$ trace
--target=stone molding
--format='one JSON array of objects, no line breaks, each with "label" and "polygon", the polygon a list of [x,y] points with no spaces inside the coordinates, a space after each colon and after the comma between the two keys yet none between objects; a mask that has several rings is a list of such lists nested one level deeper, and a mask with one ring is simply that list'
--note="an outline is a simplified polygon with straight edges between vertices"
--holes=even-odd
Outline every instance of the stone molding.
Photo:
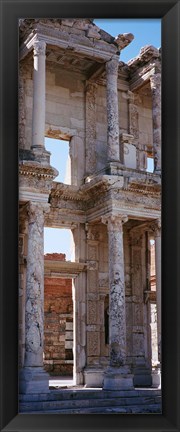
[{"label": "stone molding", "polygon": [[35,163],[24,162],[20,162],[19,167],[19,174],[23,176],[30,177],[36,177],[46,179],[51,179],[53,180],[57,174],[57,170],[50,166],[39,166],[39,164],[34,162]]}]

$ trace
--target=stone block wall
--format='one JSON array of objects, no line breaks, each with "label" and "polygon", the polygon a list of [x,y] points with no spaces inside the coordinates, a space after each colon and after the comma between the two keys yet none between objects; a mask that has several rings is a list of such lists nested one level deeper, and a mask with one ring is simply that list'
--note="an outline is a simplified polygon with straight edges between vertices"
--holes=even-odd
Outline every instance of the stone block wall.
[{"label": "stone block wall", "polygon": [[[62,278],[53,276],[49,277],[45,276],[44,285],[44,362],[45,370],[49,372],[52,375],[73,375],[73,312],[72,289],[72,279]],[[63,261],[64,254],[47,254],[46,259],[57,259],[57,255]]]}]

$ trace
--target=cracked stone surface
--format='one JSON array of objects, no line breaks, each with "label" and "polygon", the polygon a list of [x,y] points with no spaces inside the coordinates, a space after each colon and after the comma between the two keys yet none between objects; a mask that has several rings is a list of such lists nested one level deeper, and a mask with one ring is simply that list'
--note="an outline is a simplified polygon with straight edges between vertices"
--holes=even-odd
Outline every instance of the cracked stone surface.
[{"label": "cracked stone surface", "polygon": [[44,253],[43,255],[44,243],[43,241],[44,237],[44,210],[49,209],[47,204],[45,208],[42,204],[34,203],[29,203],[28,207],[29,225],[28,253],[27,268],[26,302],[25,311],[25,329],[26,333],[25,358],[25,366],[43,366],[43,342],[44,326],[43,322],[44,312]]}]

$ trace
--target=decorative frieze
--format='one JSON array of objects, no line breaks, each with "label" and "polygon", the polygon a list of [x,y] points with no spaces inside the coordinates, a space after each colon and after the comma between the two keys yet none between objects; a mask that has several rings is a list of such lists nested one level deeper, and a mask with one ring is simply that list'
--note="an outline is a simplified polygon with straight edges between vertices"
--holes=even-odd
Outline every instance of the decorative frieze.
[{"label": "decorative frieze", "polygon": [[87,333],[87,355],[91,357],[92,356],[96,356],[100,355],[100,336],[99,332],[93,331]]}]

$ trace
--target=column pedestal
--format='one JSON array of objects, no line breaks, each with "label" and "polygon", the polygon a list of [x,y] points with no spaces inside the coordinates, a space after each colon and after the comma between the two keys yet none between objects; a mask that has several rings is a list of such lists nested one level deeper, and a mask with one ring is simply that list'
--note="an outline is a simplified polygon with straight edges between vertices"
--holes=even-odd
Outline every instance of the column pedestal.
[{"label": "column pedestal", "polygon": [[48,393],[49,391],[49,378],[50,378],[48,374],[43,368],[44,367],[25,367],[20,371],[19,378],[19,393],[22,394],[37,393],[39,394],[44,393]]},{"label": "column pedestal", "polygon": [[134,388],[133,381],[133,374],[130,373],[130,369],[128,366],[124,367],[117,368],[113,367],[112,368],[110,367],[105,371],[104,376],[104,381],[103,386],[104,390],[129,390]]}]

